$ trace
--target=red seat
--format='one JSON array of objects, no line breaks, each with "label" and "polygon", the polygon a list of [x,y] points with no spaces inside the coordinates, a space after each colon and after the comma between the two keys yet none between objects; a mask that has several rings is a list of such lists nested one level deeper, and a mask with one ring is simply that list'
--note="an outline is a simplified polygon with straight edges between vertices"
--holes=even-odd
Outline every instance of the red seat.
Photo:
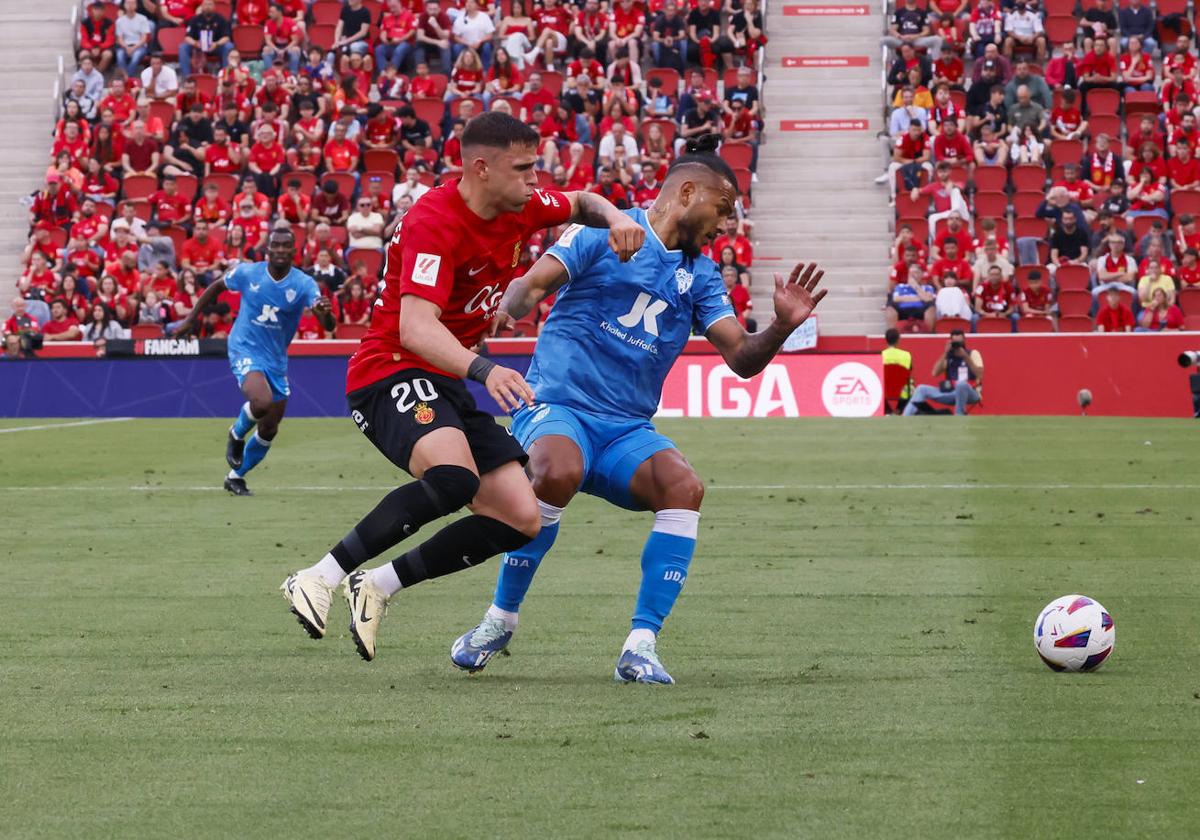
[{"label": "red seat", "polygon": [[887,414],[895,413],[895,409],[892,404],[899,400],[905,388],[911,381],[911,369],[900,364],[891,363],[883,366],[884,409]]},{"label": "red seat", "polygon": [[1124,99],[1125,112],[1127,116],[1135,114],[1148,113],[1157,113],[1161,106],[1155,92],[1151,91],[1130,91],[1125,94]]},{"label": "red seat", "polygon": [[196,176],[188,174],[182,174],[176,176],[177,189],[180,194],[186,196],[190,202],[195,198],[199,185],[199,180]]},{"label": "red seat", "polygon": [[1042,193],[1045,185],[1046,175],[1044,168],[1034,165],[1026,164],[1015,166],[1012,170],[1012,177],[1014,188],[1018,191],[1030,191]]},{"label": "red seat", "polygon": [[669,95],[674,96],[678,93],[682,80],[678,71],[673,68],[655,68],[647,71],[645,75],[647,83],[653,79],[658,78],[662,80],[662,90]]},{"label": "red seat", "polygon": [[903,192],[898,192],[896,199],[896,212],[898,216],[902,218],[913,217],[923,217],[927,214],[929,206],[929,197],[925,195],[919,195],[915,201],[911,198],[911,194]]},{"label": "red seat", "polygon": [[444,102],[440,99],[419,97],[412,100],[412,106],[417,118],[426,122],[432,127],[440,124],[444,113]]},{"label": "red seat", "polygon": [[333,26],[338,22],[342,8],[342,3],[337,0],[316,0],[310,8],[310,13],[315,24],[320,25],[328,25]]},{"label": "red seat", "polygon": [[1176,215],[1187,214],[1195,216],[1200,214],[1200,192],[1180,190],[1172,192],[1170,197],[1172,210]]},{"label": "red seat", "polygon": [[1074,315],[1070,316],[1060,316],[1058,323],[1059,332],[1094,332],[1094,324],[1092,319],[1086,316]]},{"label": "red seat", "polygon": [[[1111,140],[1119,140],[1121,133],[1121,120],[1118,116],[1106,114],[1098,115],[1094,114],[1088,118],[1090,136],[1093,140],[1102,133],[1108,135]],[[1095,93],[1100,91],[1092,91]]]},{"label": "red seat", "polygon": [[164,59],[173,60],[178,58],[179,47],[183,42],[186,36],[186,29],[182,27],[168,27],[157,30],[157,37]]},{"label": "red seat", "polygon": [[1008,198],[1003,192],[989,192],[979,191],[974,197],[975,214],[976,218],[1007,218]]},{"label": "red seat", "polygon": [[1190,287],[1186,286],[1179,292],[1178,304],[1185,313],[1190,313],[1196,315],[1200,315],[1200,286],[1196,286]]},{"label": "red seat", "polygon": [[373,249],[352,249],[345,256],[346,262],[352,272],[356,269],[358,263],[362,262],[370,276],[378,276],[382,270],[383,260],[383,252]]},{"label": "red seat", "polygon": [[990,318],[980,318],[976,323],[976,332],[984,334],[1004,334],[1012,332],[1012,321],[1006,318],[1002,319]]},{"label": "red seat", "polygon": [[117,207],[117,215],[123,215],[125,206],[130,205],[134,207],[135,213],[135,217],[144,222],[149,222],[151,217],[151,208],[147,199],[139,199],[137,200],[129,200],[120,202]]},{"label": "red seat", "polygon": [[929,224],[927,219],[923,217],[902,217],[897,224],[900,225],[908,225],[912,230],[914,239],[920,242],[927,242],[929,238]]},{"label": "red seat", "polygon": [[[736,86],[738,82],[737,72],[737,68],[730,68],[725,71],[722,77],[725,91]],[[755,87],[759,86],[759,80],[757,71],[754,71],[754,77],[751,82]]]},{"label": "red seat", "polygon": [[1088,291],[1090,279],[1090,271],[1086,266],[1076,265],[1065,265],[1058,268],[1055,275],[1055,280],[1060,291]]},{"label": "red seat", "polygon": [[1040,271],[1042,280],[1049,280],[1049,271],[1044,266],[1038,265],[1026,265],[1016,267],[1014,275],[1014,281],[1019,288],[1025,288],[1029,284],[1031,272]]},{"label": "red seat", "polygon": [[947,334],[954,330],[961,330],[965,332],[969,332],[971,327],[971,322],[963,318],[953,317],[945,317],[938,319],[935,323],[935,332],[939,334]]},{"label": "red seat", "polygon": [[1047,39],[1053,44],[1060,44],[1074,40],[1078,25],[1075,17],[1069,15],[1053,15],[1046,18],[1044,24],[1044,28]]},{"label": "red seat", "polygon": [[735,168],[733,171],[736,178],[739,191],[743,196],[748,196],[751,192],[752,174],[748,169],[740,168]]},{"label": "red seat", "polygon": [[1056,331],[1054,322],[1051,318],[1043,316],[1028,316],[1018,319],[1017,324],[1017,331],[1023,333],[1051,333]]},{"label": "red seat", "polygon": [[673,120],[663,119],[654,119],[652,120],[646,120],[639,128],[639,133],[644,140],[650,126],[657,125],[662,132],[667,147],[670,148],[674,142],[676,131],[676,125]]},{"label": "red seat", "polygon": [[1043,13],[1050,16],[1069,16],[1073,15],[1076,3],[1076,0],[1046,0],[1043,4]]},{"label": "red seat", "polygon": [[956,89],[952,89],[949,91],[951,100],[962,112],[966,112],[967,102],[966,92]]},{"label": "red seat", "polygon": [[368,169],[363,175],[363,191],[366,191],[366,184],[374,178],[379,178],[381,185],[381,194],[384,196],[390,196],[395,185],[395,176],[392,171],[384,170],[372,170]]},{"label": "red seat", "polygon": [[726,143],[721,145],[719,151],[719,155],[730,167],[735,169],[740,168],[749,169],[752,161],[753,151],[750,146],[743,144],[734,144]]},{"label": "red seat", "polygon": [[187,77],[195,82],[197,91],[210,99],[215,100],[217,95],[218,85],[218,81],[216,77],[210,74],[204,73],[197,73]]},{"label": "red seat", "polygon": [[1196,315],[1185,315],[1184,324],[1184,328],[1189,331],[1200,331],[1200,315]]},{"label": "red seat", "polygon": [[218,196],[223,200],[227,202],[231,201],[239,186],[237,176],[230,174],[222,174],[218,173],[209,175],[204,178],[203,185],[206,186],[211,183],[216,184],[218,188]]},{"label": "red seat", "polygon": [[262,27],[250,25],[239,25],[232,28],[232,38],[234,45],[244,59],[255,58],[259,57],[262,51],[264,42],[264,31]]},{"label": "red seat", "polygon": [[394,174],[399,164],[399,158],[396,152],[390,149],[367,149],[363,155],[363,165],[365,170],[374,171],[386,171]]},{"label": "red seat", "polygon": [[[1141,216],[1133,219],[1133,232],[1135,241],[1139,241],[1157,225],[1165,229],[1167,225],[1166,221],[1160,218],[1151,216]],[[1177,195],[1173,194],[1171,197],[1173,203],[1177,200]]]},{"label": "red seat", "polygon": [[1046,236],[1048,228],[1047,222],[1043,219],[1024,217],[1018,217],[1015,221],[1015,235],[1018,239],[1023,238],[1036,238],[1040,239]]},{"label": "red seat", "polygon": [[1156,4],[1157,10],[1157,17],[1161,19],[1163,17],[1174,14],[1183,15],[1187,13],[1187,0],[1157,0]]},{"label": "red seat", "polygon": [[368,325],[354,324],[339,324],[336,328],[335,337],[340,340],[360,340],[367,332],[369,328]]},{"label": "red seat", "polygon": [[129,175],[122,181],[122,189],[123,197],[127,200],[134,200],[147,199],[158,190],[158,182],[156,177],[148,175]]},{"label": "red seat", "polygon": [[180,253],[184,244],[188,238],[187,231],[181,227],[173,225],[169,225],[161,228],[160,233],[168,238],[172,241],[176,254]]},{"label": "red seat", "polygon": [[322,184],[332,181],[337,184],[339,193],[348,198],[352,195],[355,187],[355,179],[353,174],[345,172],[328,172],[322,178]]},{"label": "red seat", "polygon": [[1061,316],[1088,316],[1093,302],[1092,295],[1088,291],[1074,290],[1064,290],[1059,293],[1057,300]]},{"label": "red seat", "polygon": [[[331,24],[317,24],[308,28],[308,40],[311,47],[317,47],[325,51],[331,50],[334,39],[335,31],[335,25]],[[340,4],[334,4],[338,6],[340,15]]]},{"label": "red seat", "polygon": [[287,173],[283,178],[283,182],[286,187],[287,181],[296,180],[300,182],[299,192],[304,195],[312,196],[316,189],[317,183],[317,179],[315,173],[304,171],[293,171]]},{"label": "red seat", "polygon": [[1033,218],[1037,209],[1044,199],[1042,192],[1019,191],[1013,195],[1013,205],[1016,218]]},{"label": "red seat", "polygon": [[974,175],[976,189],[980,191],[990,191],[1004,192],[1008,179],[1007,170],[1002,166],[977,166]]},{"label": "red seat", "polygon": [[1117,115],[1121,102],[1121,95],[1118,90],[1106,88],[1095,88],[1086,93],[1086,102],[1089,113],[1095,115]]},{"label": "red seat", "polygon": [[556,98],[561,96],[564,80],[561,72],[545,70],[541,72],[543,86]]},{"label": "red seat", "polygon": [[1084,151],[1083,143],[1078,140],[1055,140],[1051,146],[1051,155],[1057,167],[1067,163],[1079,163]]},{"label": "red seat", "polygon": [[156,101],[149,104],[149,115],[153,118],[157,118],[161,120],[165,130],[169,133],[175,120],[176,111],[173,103]]}]

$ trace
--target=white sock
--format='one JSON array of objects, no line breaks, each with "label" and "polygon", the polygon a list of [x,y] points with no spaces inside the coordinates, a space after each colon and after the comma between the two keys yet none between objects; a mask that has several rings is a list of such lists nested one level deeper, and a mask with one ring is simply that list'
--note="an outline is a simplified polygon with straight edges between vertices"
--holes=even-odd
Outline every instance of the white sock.
[{"label": "white sock", "polygon": [[328,553],[317,563],[304,571],[320,576],[330,587],[336,587],[345,579],[346,574],[332,554]]},{"label": "white sock", "polygon": [[505,628],[508,632],[514,632],[518,623],[518,613],[504,610],[493,604],[488,608],[484,618],[494,618],[503,621]]},{"label": "white sock", "polygon": [[239,479],[243,476],[239,476],[236,471],[231,469],[226,477],[229,479]]},{"label": "white sock", "polygon": [[401,589],[402,585],[392,563],[388,562],[377,568],[368,571],[367,575],[369,580],[383,591],[389,597]]},{"label": "white sock", "polygon": [[634,650],[638,644],[644,641],[654,644],[656,639],[656,634],[651,630],[643,628],[631,629],[624,644],[623,650]]}]

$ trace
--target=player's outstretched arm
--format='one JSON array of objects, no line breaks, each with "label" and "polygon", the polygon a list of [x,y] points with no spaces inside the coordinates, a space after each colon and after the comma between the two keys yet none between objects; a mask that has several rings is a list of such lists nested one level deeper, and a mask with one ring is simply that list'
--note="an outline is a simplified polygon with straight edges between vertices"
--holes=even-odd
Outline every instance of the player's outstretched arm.
[{"label": "player's outstretched arm", "polygon": [[213,282],[202,292],[195,305],[189,313],[175,330],[174,336],[178,338],[186,338],[195,328],[197,319],[210,304],[215,301],[221,292],[225,290],[226,286],[223,276]]},{"label": "player's outstretched arm", "polygon": [[[569,279],[569,274],[563,263],[557,258],[548,253],[543,255],[526,274],[513,280],[500,303],[498,315],[503,314],[514,320],[519,320],[529,314],[540,302],[563,286]],[[501,318],[497,317],[493,335],[499,329]]]},{"label": "player's outstretched arm", "polygon": [[622,262],[626,262],[641,249],[645,238],[645,232],[641,225],[598,194],[578,191],[566,193],[571,205],[571,214],[570,221],[589,227],[609,229],[609,246]]},{"label": "player's outstretched arm", "polygon": [[751,335],[733,318],[727,317],[715,322],[707,332],[707,337],[720,353],[730,368],[739,376],[748,378],[760,372],[776,354],[793,331],[808,318],[828,291],[816,289],[824,274],[814,262],[807,265],[800,263],[795,266],[787,282],[780,274],[775,274],[775,292],[774,296],[775,320],[763,331]]},{"label": "player's outstretched arm", "polygon": [[435,303],[410,293],[401,297],[399,333],[402,346],[436,367],[460,377],[473,379],[482,383],[496,402],[505,410],[515,410],[523,403],[533,405],[534,392],[517,371],[497,365],[464,347],[439,319],[442,310]]}]

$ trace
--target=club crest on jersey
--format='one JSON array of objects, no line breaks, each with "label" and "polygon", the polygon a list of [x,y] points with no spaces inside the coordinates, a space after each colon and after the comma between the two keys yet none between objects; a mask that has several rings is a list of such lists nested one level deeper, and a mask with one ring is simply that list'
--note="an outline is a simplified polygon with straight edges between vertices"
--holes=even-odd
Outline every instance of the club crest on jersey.
[{"label": "club crest on jersey", "polygon": [[296,297],[297,293],[294,289],[286,289],[285,295],[287,302],[290,303],[294,301]]},{"label": "club crest on jersey", "polygon": [[521,240],[517,240],[514,246],[514,249],[512,257],[511,267],[514,268],[518,265],[520,254],[521,254],[522,244]]},{"label": "club crest on jersey", "polygon": [[678,292],[681,295],[686,294],[691,287],[694,279],[693,274],[681,267],[676,269],[675,276]]},{"label": "club crest on jersey", "polygon": [[435,418],[435,412],[427,403],[421,402],[414,407],[414,419],[418,424],[425,425],[432,423]]}]

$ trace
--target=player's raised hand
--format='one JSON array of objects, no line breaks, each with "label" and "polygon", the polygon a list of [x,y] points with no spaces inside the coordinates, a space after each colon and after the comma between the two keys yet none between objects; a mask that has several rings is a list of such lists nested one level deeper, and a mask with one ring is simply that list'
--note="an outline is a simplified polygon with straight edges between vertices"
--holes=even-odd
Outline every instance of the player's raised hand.
[{"label": "player's raised hand", "polygon": [[497,365],[489,373],[484,384],[489,394],[505,411],[514,411],[521,407],[523,401],[525,405],[533,405],[535,397],[532,390],[521,374],[514,370]]},{"label": "player's raised hand", "polygon": [[332,314],[332,303],[330,299],[325,297],[320,297],[312,304],[311,309],[314,314],[320,316],[328,314]]},{"label": "player's raised hand", "polygon": [[501,332],[510,327],[515,322],[511,315],[503,309],[499,309],[494,315],[488,330],[488,336],[492,338],[499,336]]},{"label": "player's raised hand", "polygon": [[774,303],[776,318],[791,329],[795,329],[806,320],[826,294],[827,290],[823,289],[818,291],[817,287],[824,273],[815,263],[806,264],[798,263],[792,271],[787,281],[779,273],[775,274],[775,284]]},{"label": "player's raised hand", "polygon": [[609,228],[609,245],[611,249],[618,257],[621,262],[626,262],[631,258],[642,248],[645,238],[645,231],[641,225],[628,216],[620,214],[619,219],[613,221]]}]

